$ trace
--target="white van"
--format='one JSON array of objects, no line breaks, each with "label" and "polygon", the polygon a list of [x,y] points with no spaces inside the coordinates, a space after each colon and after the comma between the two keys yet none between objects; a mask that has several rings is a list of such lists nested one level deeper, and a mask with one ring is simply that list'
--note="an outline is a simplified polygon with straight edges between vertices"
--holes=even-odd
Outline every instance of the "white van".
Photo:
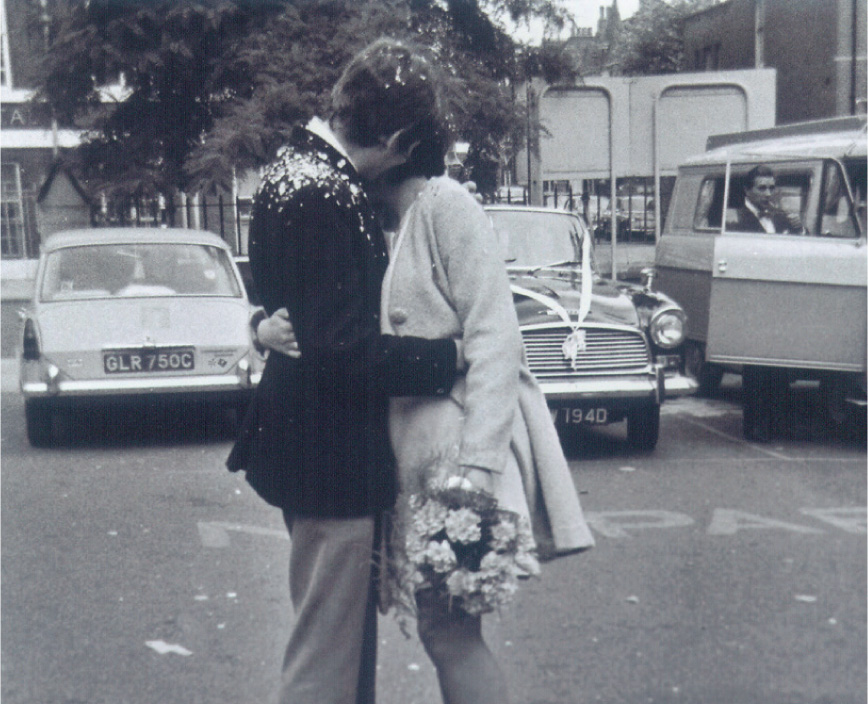
[{"label": "white van", "polygon": [[[769,440],[775,433],[775,408],[787,401],[784,395],[794,382],[819,383],[833,417],[845,423],[864,422],[866,379],[866,149],[866,117],[853,117],[799,124],[758,131],[710,137],[707,151],[680,166],[663,233],[656,248],[655,285],[682,305],[688,317],[685,369],[700,382],[700,392],[709,392],[719,381],[725,367],[743,370],[744,437],[753,440]],[[771,205],[756,218],[746,211],[756,211],[757,188],[773,193]],[[762,164],[765,178],[750,170]]]}]

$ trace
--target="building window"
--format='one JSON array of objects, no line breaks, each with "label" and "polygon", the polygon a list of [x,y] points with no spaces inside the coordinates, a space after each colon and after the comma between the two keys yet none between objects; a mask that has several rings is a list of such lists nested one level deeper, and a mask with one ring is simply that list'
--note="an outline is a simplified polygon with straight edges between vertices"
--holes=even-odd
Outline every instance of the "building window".
[{"label": "building window", "polygon": [[3,163],[2,168],[2,179],[0,179],[0,245],[2,245],[2,256],[10,258],[21,258],[25,256],[25,216],[24,201],[21,183],[20,165],[13,163]]},{"label": "building window", "polygon": [[694,52],[694,57],[695,69],[703,71],[715,71],[720,69],[720,43],[716,43]]}]

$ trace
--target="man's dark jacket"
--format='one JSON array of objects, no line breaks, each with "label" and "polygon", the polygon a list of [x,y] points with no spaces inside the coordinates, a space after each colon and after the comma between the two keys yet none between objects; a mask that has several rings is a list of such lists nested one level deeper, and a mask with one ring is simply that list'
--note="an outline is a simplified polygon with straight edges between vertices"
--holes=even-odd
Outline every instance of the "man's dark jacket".
[{"label": "man's dark jacket", "polygon": [[[758,217],[746,206],[742,206],[736,210],[736,218],[732,221],[727,223],[727,230],[745,232],[751,232],[764,233],[765,231]],[[797,234],[798,230],[793,229],[787,216],[783,211],[775,210],[769,216],[772,220],[776,234]]]},{"label": "man's dark jacket", "polygon": [[300,360],[275,352],[269,354],[262,377],[226,465],[233,471],[245,469],[248,482],[268,503],[303,516],[347,517],[371,514],[393,505],[396,494],[395,468],[387,429],[388,395],[441,395],[449,392],[455,376],[456,350],[454,341],[380,335],[379,311],[381,283],[388,261],[384,237],[363,190],[362,181],[348,160],[324,140],[304,129],[296,129],[291,143],[267,170],[254,202],[249,239],[250,265],[256,291],[268,315],[283,306],[288,309],[301,352]]}]

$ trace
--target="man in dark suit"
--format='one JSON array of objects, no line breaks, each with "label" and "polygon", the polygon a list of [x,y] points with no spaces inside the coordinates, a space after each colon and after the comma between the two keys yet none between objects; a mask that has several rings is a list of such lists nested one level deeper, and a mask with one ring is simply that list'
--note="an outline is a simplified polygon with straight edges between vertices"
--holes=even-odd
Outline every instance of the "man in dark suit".
[{"label": "man in dark suit", "polygon": [[766,233],[773,234],[801,234],[803,230],[801,219],[797,213],[787,213],[777,205],[775,174],[767,165],[757,165],[748,172],[744,196],[744,205],[737,209],[735,219],[727,223],[727,229],[735,231]]},{"label": "man in dark suit", "polygon": [[380,290],[388,260],[385,240],[364,190],[364,183],[405,162],[439,111],[439,98],[431,66],[400,43],[379,41],[352,60],[333,90],[331,116],[327,122],[315,118],[304,128],[299,128],[265,172],[253,206],[249,243],[250,265],[255,289],[268,316],[284,308],[293,323],[300,356],[271,352],[227,465],[231,471],[245,470],[247,481],[265,501],[281,509],[291,535],[290,587],[296,621],[285,653],[280,704],[367,704],[373,701],[376,634],[375,591],[370,585],[379,514],[393,506],[397,493],[394,460],[387,431],[388,395],[445,395],[451,389],[457,366],[456,342],[380,335]]}]

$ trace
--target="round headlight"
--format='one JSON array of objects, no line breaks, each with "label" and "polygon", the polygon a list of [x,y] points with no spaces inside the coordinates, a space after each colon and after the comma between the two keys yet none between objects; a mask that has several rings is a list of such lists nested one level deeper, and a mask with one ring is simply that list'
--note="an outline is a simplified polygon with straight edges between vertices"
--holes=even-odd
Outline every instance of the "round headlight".
[{"label": "round headlight", "polygon": [[649,326],[649,333],[653,342],[660,347],[666,349],[671,349],[681,344],[685,337],[685,315],[681,310],[667,309],[656,314],[652,319]]}]

